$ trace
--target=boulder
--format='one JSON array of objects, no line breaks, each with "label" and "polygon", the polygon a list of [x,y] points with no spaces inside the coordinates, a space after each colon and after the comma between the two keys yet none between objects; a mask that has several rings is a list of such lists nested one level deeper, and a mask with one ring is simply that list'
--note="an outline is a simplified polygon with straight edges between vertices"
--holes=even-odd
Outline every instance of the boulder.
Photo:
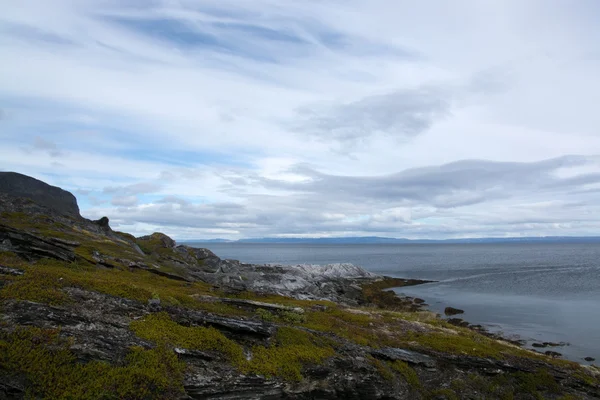
[{"label": "boulder", "polygon": [[451,316],[464,313],[464,310],[459,309],[452,307],[446,307],[444,311],[444,314],[447,316]]}]

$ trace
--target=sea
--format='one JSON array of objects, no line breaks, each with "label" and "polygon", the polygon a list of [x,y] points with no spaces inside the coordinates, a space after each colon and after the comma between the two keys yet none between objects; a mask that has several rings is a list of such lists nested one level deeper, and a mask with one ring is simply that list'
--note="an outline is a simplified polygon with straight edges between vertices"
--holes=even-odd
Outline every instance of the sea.
[{"label": "sea", "polygon": [[315,244],[233,243],[193,243],[197,247],[207,247],[222,258],[236,259],[247,263],[310,264],[353,263],[375,273],[395,277],[431,280],[436,282],[394,289],[399,294],[425,299],[429,309],[442,315],[445,307],[450,306],[464,310],[464,314],[458,316],[473,324],[481,324],[489,330],[511,338],[525,341],[525,347],[531,348],[533,343],[554,342],[563,345],[539,350],[551,350],[562,354],[564,358],[585,364],[584,357],[597,358],[596,365],[600,364],[600,243],[485,243],[463,244]]}]

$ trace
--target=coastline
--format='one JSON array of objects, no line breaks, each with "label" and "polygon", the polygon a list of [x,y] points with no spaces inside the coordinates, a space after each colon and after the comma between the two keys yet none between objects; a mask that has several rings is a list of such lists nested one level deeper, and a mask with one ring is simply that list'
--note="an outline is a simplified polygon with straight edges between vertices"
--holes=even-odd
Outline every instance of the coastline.
[{"label": "coastline", "polygon": [[[403,287],[420,285],[428,283],[434,283],[438,281],[424,281],[408,285],[391,288],[398,297],[408,299],[417,299],[421,306],[423,311],[428,311],[434,313],[441,319],[454,326],[468,329],[490,338],[503,341],[530,351],[557,359],[567,360],[590,366],[597,365],[597,359],[588,355],[578,356],[569,353],[571,343],[566,341],[553,340],[549,333],[541,333],[535,338],[523,335],[498,321],[490,320],[486,323],[474,322],[469,319],[469,306],[461,306],[465,310],[454,308],[455,303],[442,298],[437,298],[433,301],[425,294],[420,294],[423,298],[400,293]],[[448,309],[457,310],[449,313],[443,311]],[[435,303],[435,306],[429,303]]]}]

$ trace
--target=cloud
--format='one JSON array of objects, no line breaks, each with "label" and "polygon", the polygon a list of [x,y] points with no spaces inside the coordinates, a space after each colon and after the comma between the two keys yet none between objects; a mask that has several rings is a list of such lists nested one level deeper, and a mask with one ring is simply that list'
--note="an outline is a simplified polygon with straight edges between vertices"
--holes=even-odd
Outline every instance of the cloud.
[{"label": "cloud", "polygon": [[65,153],[59,149],[56,143],[38,136],[34,140],[33,145],[26,150],[29,151],[40,151],[45,152],[54,158],[62,157]]},{"label": "cloud", "polygon": [[83,216],[109,216],[114,223],[140,234],[163,230],[177,237],[383,234],[391,236],[430,237],[541,234],[594,234],[600,227],[598,167],[600,114],[595,108],[600,102],[596,32],[595,10],[588,2],[574,6],[557,2],[489,2],[475,7],[469,2],[438,4],[435,14],[428,3],[385,0],[359,1],[281,2],[259,0],[249,3],[209,0],[197,2],[158,0],[151,2],[106,0],[99,2],[29,0],[28,4],[8,7],[0,14],[0,52],[5,55],[0,76],[0,100],[6,113],[0,131],[0,169],[26,173],[78,193]]},{"label": "cloud", "polygon": [[298,110],[302,122],[295,129],[328,140],[335,140],[345,142],[353,142],[365,139],[372,135],[383,135],[398,138],[409,138],[425,132],[437,121],[445,117],[450,113],[451,105],[451,94],[440,88],[421,88],[412,90],[399,90],[388,94],[369,96],[356,101],[336,105],[319,107],[304,107]]},{"label": "cloud", "polygon": [[161,185],[157,183],[151,182],[140,182],[138,183],[120,186],[108,186],[103,189],[103,192],[107,194],[112,194],[117,193],[130,196],[135,195],[151,193],[157,192],[161,189]]},{"label": "cloud", "polygon": [[576,190],[591,185],[600,185],[600,175],[584,171],[600,170],[600,157],[578,156],[566,156],[558,158],[527,163],[495,162],[480,160],[467,160],[441,165],[406,170],[390,175],[365,177],[337,176],[317,172],[305,166],[293,169],[294,173],[306,175],[307,180],[287,181],[275,179],[262,179],[260,183],[269,194],[284,190],[286,195],[258,194],[256,181],[248,179],[249,188],[236,186],[240,194],[236,202],[219,202],[200,204],[175,196],[167,196],[152,203],[115,211],[115,223],[130,226],[161,226],[179,236],[206,237],[212,229],[226,229],[229,237],[238,237],[310,235],[314,236],[374,234],[401,237],[429,237],[501,235],[528,235],[535,231],[553,235],[565,229],[577,232],[589,232],[600,223],[600,193],[575,194]]},{"label": "cloud", "polygon": [[112,198],[111,203],[112,205],[122,207],[130,207],[134,206],[138,204],[138,198],[135,196],[116,196]]}]

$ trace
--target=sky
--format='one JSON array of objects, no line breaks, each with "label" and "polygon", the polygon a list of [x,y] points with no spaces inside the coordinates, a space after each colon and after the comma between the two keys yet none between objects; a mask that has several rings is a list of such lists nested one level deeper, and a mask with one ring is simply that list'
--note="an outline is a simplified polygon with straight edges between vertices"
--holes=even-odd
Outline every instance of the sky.
[{"label": "sky", "polygon": [[597,0],[461,0],[453,1],[355,0],[255,1],[205,0],[0,0],[0,170],[24,173],[73,192],[85,218],[110,217],[112,228],[140,235],[159,230],[177,239],[280,237],[376,236],[436,239],[474,237],[600,235],[600,9]]}]

